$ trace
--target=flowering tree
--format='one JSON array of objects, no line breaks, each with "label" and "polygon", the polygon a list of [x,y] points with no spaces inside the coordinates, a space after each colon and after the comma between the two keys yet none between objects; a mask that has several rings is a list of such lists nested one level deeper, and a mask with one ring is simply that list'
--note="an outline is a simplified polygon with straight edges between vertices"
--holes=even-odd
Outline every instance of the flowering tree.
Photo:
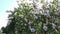
[{"label": "flowering tree", "polygon": [[[21,0],[21,2],[20,1],[17,1],[18,2],[19,7],[15,9],[14,11],[10,11],[13,14],[9,15],[9,21],[10,21],[9,24],[7,25],[5,30],[7,30],[5,33],[8,32],[7,34],[60,34],[60,32],[58,27],[59,25],[57,25],[59,23],[59,20],[60,20],[60,15],[59,14],[60,14],[60,11],[59,10],[58,0],[53,0],[54,1],[49,3],[48,2],[44,2],[43,0],[40,1],[40,0]],[[22,3],[21,3],[22,2]],[[12,27],[13,26],[13,27]]]}]

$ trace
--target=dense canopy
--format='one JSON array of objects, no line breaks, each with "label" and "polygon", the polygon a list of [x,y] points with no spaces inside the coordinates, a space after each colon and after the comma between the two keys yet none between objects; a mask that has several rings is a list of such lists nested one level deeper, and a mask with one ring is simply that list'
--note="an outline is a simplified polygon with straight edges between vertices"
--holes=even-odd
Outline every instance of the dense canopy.
[{"label": "dense canopy", "polygon": [[40,0],[32,0],[34,1],[30,0],[29,1],[29,2],[25,0],[21,0],[23,1],[17,1],[19,6],[19,7],[14,9],[14,11],[7,11],[12,13],[8,16],[9,20],[8,23],[6,27],[2,27],[2,29],[3,33],[10,34],[60,34],[60,6],[58,0],[53,0],[53,2],[47,3],[49,2],[44,2],[44,0],[38,1]]}]

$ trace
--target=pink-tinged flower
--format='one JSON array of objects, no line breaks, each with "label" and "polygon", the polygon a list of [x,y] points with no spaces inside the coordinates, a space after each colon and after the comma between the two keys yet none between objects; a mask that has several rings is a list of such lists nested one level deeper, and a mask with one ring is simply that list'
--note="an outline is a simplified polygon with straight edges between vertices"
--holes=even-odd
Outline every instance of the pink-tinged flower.
[{"label": "pink-tinged flower", "polygon": [[35,32],[35,29],[33,28],[29,29],[32,31],[30,32]]},{"label": "pink-tinged flower", "polygon": [[43,26],[43,28],[46,32],[47,30],[47,26]]}]

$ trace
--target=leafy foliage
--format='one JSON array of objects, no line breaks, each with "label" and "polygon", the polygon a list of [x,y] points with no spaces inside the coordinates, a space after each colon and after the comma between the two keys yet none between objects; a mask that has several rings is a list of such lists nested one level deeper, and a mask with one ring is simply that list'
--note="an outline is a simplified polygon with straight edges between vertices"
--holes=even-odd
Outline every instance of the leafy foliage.
[{"label": "leafy foliage", "polygon": [[[37,8],[36,2],[38,2],[35,0],[35,1],[33,1],[32,5],[29,3],[26,2],[24,3],[24,1],[22,1],[23,2],[18,4],[19,6],[19,7],[14,9],[14,11],[10,11],[11,13],[8,18],[9,18],[8,25],[5,28],[2,28],[3,31],[3,33],[6,33],[6,34],[60,34],[60,31],[59,31],[60,30],[59,28],[59,25],[58,24],[59,24],[59,20],[60,20],[60,12],[58,11],[59,9],[58,9],[58,5],[57,5],[58,4],[58,0],[55,1],[55,0],[52,2],[51,3],[44,4],[44,2],[42,1],[42,4],[43,4],[42,9],[39,8]],[[35,1],[36,1],[36,2]],[[57,10],[58,9],[58,10]]]}]

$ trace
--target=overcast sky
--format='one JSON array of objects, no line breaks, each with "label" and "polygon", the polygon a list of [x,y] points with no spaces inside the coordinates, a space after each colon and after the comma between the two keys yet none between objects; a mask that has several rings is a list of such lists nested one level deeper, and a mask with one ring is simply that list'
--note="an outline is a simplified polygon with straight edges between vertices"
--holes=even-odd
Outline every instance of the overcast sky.
[{"label": "overcast sky", "polygon": [[0,29],[3,25],[5,27],[7,24],[8,20],[7,16],[8,18],[8,12],[7,14],[6,10],[13,10],[14,7],[17,7],[17,3],[16,0],[0,0]]}]

